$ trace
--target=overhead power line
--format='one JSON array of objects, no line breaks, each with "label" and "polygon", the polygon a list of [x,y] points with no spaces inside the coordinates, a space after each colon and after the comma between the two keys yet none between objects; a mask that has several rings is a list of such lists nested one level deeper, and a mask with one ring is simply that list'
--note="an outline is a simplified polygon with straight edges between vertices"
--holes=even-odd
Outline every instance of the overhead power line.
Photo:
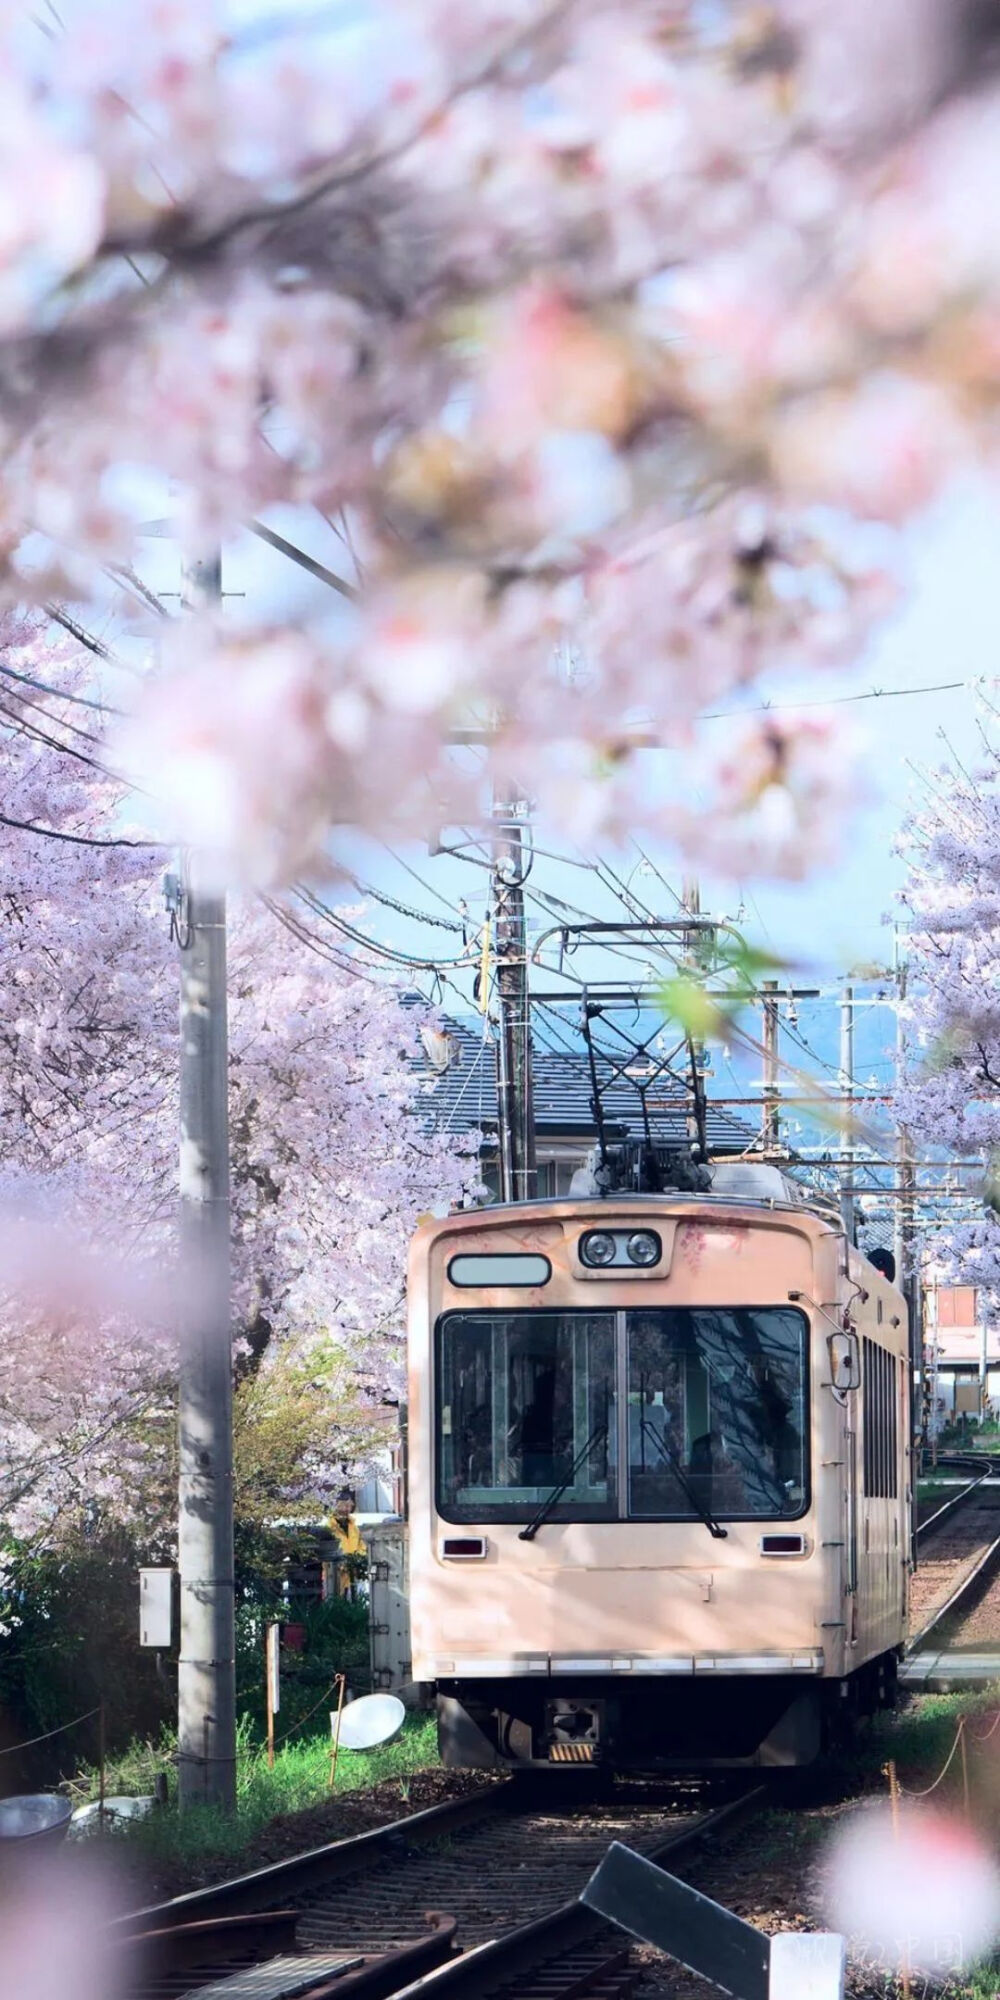
[{"label": "overhead power line", "polygon": [[901,688],[875,688],[846,695],[796,701],[766,702],[739,709],[706,712],[699,720],[738,719],[742,716],[761,713],[784,713],[817,708],[821,709],[860,702],[917,696],[934,692],[951,691],[995,684],[995,676],[979,676],[945,683],[915,684]]},{"label": "overhead power line", "polygon": [[340,914],[325,904],[301,883],[295,886],[295,894],[320,921],[344,934],[356,947],[368,951],[390,963],[421,970],[436,972],[468,963],[466,953],[452,958],[435,959],[430,957],[422,958],[383,944],[353,926]]},{"label": "overhead power line", "polygon": [[442,929],[459,935],[463,935],[463,927],[457,920],[438,917],[405,904],[362,880],[350,871],[345,871],[346,878],[361,894],[402,915],[423,924]]},{"label": "overhead power line", "polygon": [[255,520],[247,524],[251,533],[341,595],[352,601],[358,597],[357,589],[323,564],[262,522]]},{"label": "overhead power line", "polygon": [[77,835],[66,831],[45,827],[37,823],[22,820],[0,813],[0,825],[59,841],[81,846],[100,848],[128,848],[153,852],[163,848],[164,842],[131,839],[126,837],[104,837]]},{"label": "overhead power line", "polygon": [[105,702],[78,695],[15,669],[3,660],[0,664],[0,672],[8,679],[64,702],[90,710],[99,714],[121,715],[123,711]]}]

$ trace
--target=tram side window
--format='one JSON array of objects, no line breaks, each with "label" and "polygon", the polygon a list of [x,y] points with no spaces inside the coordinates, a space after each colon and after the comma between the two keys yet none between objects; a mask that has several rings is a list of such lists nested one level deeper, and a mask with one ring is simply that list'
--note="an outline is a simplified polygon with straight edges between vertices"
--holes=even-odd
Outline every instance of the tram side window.
[{"label": "tram side window", "polygon": [[863,1340],[864,1449],[863,1454],[863,1494],[871,1498],[896,1498],[898,1490],[898,1360],[892,1353],[866,1336]]},{"label": "tram side window", "polygon": [[439,1325],[437,1367],[437,1491],[439,1512],[451,1520],[524,1520],[565,1480],[565,1490],[553,1508],[553,1519],[610,1519],[617,1511],[615,1460],[615,1321],[613,1313],[516,1312],[448,1314]]}]

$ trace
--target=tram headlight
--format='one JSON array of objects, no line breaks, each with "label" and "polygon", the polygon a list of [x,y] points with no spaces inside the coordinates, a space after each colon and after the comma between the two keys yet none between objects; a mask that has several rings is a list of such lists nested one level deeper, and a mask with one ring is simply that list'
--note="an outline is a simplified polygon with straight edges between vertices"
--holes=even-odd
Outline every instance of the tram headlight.
[{"label": "tram headlight", "polygon": [[643,1266],[651,1266],[660,1260],[660,1242],[658,1236],[650,1231],[638,1231],[629,1236],[626,1247],[628,1259],[633,1264]]},{"label": "tram headlight", "polygon": [[582,1238],[580,1248],[581,1259],[585,1264],[598,1267],[607,1266],[614,1262],[616,1251],[615,1239],[611,1233],[604,1231],[592,1231]]}]

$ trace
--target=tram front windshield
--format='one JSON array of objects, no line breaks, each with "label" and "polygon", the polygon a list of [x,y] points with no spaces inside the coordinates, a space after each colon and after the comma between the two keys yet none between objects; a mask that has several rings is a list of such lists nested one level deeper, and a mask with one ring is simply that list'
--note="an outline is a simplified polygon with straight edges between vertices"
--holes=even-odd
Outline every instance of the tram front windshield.
[{"label": "tram front windshield", "polygon": [[717,1518],[793,1518],[805,1511],[807,1500],[806,1317],[791,1307],[703,1308],[627,1312],[472,1312],[448,1314],[439,1322],[437,1340],[437,1502],[444,1519],[528,1521],[560,1482],[568,1484],[551,1511],[552,1520],[695,1519],[706,1510]]}]

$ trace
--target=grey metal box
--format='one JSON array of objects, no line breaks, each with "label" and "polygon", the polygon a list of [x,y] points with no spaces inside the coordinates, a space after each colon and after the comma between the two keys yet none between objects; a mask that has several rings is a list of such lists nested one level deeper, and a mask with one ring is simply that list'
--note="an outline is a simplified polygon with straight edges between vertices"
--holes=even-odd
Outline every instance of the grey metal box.
[{"label": "grey metal box", "polygon": [[168,1649],[172,1642],[172,1627],[173,1571],[169,1568],[141,1568],[140,1573],[140,1645]]}]

